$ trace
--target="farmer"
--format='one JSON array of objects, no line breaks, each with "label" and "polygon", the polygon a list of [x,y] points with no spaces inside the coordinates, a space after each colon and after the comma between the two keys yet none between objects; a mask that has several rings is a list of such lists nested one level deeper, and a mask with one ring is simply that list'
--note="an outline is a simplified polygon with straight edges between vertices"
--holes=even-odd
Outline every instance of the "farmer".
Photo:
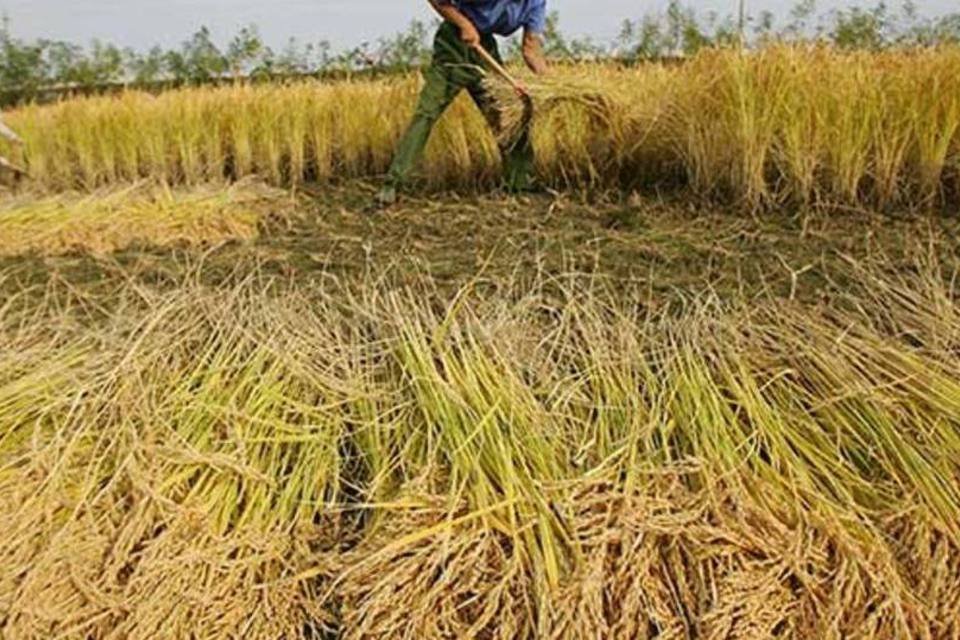
[{"label": "farmer", "polygon": [[[500,132],[500,117],[496,103],[482,85],[484,62],[477,49],[482,48],[501,61],[494,35],[509,36],[523,28],[522,52],[525,62],[534,73],[542,74],[548,71],[541,40],[546,26],[546,0],[428,0],[444,21],[436,34],[432,64],[425,72],[425,83],[411,124],[399,143],[386,182],[377,199],[379,206],[389,206],[396,202],[398,189],[404,186],[424,150],[433,127],[462,89],[466,89],[495,132]],[[503,144],[504,188],[516,192],[529,189],[534,157],[528,131],[523,129],[518,138]]]}]

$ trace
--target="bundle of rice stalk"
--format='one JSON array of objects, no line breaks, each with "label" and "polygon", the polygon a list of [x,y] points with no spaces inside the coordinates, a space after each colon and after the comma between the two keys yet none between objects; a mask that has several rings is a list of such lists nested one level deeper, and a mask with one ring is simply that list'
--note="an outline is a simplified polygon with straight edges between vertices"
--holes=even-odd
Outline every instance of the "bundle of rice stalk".
[{"label": "bundle of rice stalk", "polygon": [[[0,524],[8,534],[0,544],[0,557],[16,569],[0,574],[0,634],[4,637],[100,637],[292,638],[323,619],[307,584],[276,582],[312,552],[307,546],[336,525],[323,519],[336,491],[338,423],[317,399],[322,390],[294,358],[298,345],[259,320],[273,318],[254,300],[196,294],[185,287],[141,314],[118,313],[104,326],[75,327],[68,316],[49,308],[45,325],[60,338],[42,343],[42,353],[31,345],[38,340],[32,327],[20,328],[20,314],[0,308],[0,350],[22,361],[58,363],[42,367],[50,391],[38,388],[26,395],[19,390],[36,376],[0,369]],[[97,348],[97,357],[69,358],[89,344]]]},{"label": "bundle of rice stalk", "polygon": [[665,171],[672,172],[679,159],[669,120],[671,114],[675,81],[666,67],[652,67],[636,72],[619,70],[593,65],[583,65],[542,76],[525,74],[518,77],[527,88],[529,98],[519,97],[511,84],[498,76],[488,75],[484,83],[496,106],[499,123],[497,138],[502,149],[515,144],[523,133],[528,133],[536,150],[539,176],[559,187],[582,186],[607,187],[649,175],[663,175]]},{"label": "bundle of rice stalk", "polygon": [[105,254],[139,244],[166,246],[179,244],[196,245],[232,239],[250,240],[258,236],[261,224],[267,216],[287,221],[292,216],[292,201],[286,192],[249,181],[241,182],[229,187],[210,186],[187,190],[172,190],[165,184],[147,181],[116,189],[99,191],[88,195],[72,193],[38,199],[18,198],[0,208],[0,255],[14,256],[29,253],[56,255],[78,250],[98,254]]},{"label": "bundle of rice stalk", "polygon": [[534,122],[566,104],[581,109],[598,123],[607,124],[615,120],[617,112],[624,110],[616,90],[612,90],[610,83],[594,73],[578,73],[570,72],[562,75],[522,76],[522,81],[528,90],[529,100],[518,97],[515,88],[503,78],[488,73],[484,81],[484,86],[496,102],[500,118],[500,129],[497,133],[498,140],[505,143],[515,140],[522,131],[533,126]]}]

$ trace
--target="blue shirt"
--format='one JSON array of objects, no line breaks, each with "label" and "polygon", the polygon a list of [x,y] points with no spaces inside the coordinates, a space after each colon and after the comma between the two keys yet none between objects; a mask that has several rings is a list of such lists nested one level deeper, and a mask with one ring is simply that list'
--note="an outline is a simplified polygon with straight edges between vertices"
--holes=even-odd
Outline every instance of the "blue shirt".
[{"label": "blue shirt", "polygon": [[452,4],[471,20],[481,34],[493,34],[508,36],[522,28],[541,35],[546,29],[546,0],[446,0],[446,4]]}]

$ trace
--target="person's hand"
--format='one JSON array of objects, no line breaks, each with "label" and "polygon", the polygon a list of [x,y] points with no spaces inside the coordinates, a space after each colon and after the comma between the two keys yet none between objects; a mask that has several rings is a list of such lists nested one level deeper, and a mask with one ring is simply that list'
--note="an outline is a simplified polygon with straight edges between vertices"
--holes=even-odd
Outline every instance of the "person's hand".
[{"label": "person's hand", "polygon": [[479,47],[481,43],[481,37],[479,32],[475,26],[470,22],[466,22],[461,28],[461,40],[468,46],[474,48]]},{"label": "person's hand", "polygon": [[514,89],[517,94],[519,98],[525,98],[530,97],[530,91],[528,86],[524,82],[517,80],[514,85]]}]

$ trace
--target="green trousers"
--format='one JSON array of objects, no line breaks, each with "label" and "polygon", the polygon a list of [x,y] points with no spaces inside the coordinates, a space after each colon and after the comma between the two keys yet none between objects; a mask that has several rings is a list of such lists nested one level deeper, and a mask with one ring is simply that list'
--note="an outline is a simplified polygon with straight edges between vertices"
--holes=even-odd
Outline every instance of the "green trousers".
[{"label": "green trousers", "polygon": [[[424,72],[425,82],[412,122],[399,143],[387,179],[389,185],[400,188],[406,184],[423,153],[433,128],[444,112],[463,89],[467,90],[495,133],[499,134],[501,117],[496,102],[482,85],[484,64],[479,54],[462,41],[459,29],[452,23],[444,22],[436,34],[432,65]],[[525,127],[516,140],[510,140],[501,146],[504,170],[504,186],[511,190],[522,190],[528,188],[534,162],[534,155],[528,131]],[[501,60],[494,35],[483,35],[481,45],[498,60]]]}]

